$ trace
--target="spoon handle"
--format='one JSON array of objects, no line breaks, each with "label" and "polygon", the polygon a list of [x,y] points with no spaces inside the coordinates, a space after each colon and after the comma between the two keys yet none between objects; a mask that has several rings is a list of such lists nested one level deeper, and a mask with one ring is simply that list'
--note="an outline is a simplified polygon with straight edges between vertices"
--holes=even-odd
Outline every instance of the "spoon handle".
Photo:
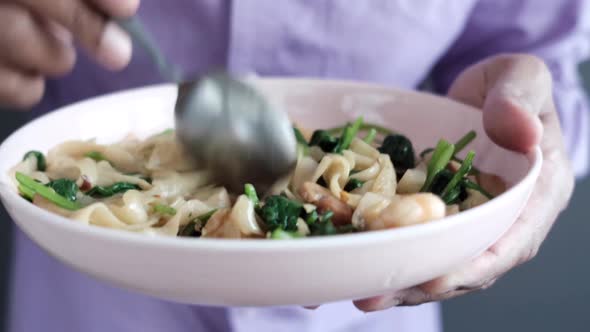
[{"label": "spoon handle", "polygon": [[116,23],[131,36],[132,39],[134,40],[144,48],[156,66],[157,66],[161,76],[171,82],[178,83],[182,81],[182,76],[179,69],[172,64],[168,62],[154,41],[148,33],[139,19],[135,17],[130,17],[132,18],[118,19],[117,18]]}]

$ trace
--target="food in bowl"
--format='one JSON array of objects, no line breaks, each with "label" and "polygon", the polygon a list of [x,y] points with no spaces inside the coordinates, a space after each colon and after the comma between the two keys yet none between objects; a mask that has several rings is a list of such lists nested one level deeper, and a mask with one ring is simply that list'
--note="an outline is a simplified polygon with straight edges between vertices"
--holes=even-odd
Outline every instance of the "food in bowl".
[{"label": "food in bowl", "polygon": [[506,190],[506,184],[499,176],[483,172],[473,166],[475,152],[470,150],[462,160],[457,156],[475,137],[475,132],[469,132],[454,144],[442,138],[433,147],[416,154],[410,138],[386,128],[365,122],[360,118],[341,127],[310,132],[294,125],[294,134],[298,143],[298,161],[293,173],[273,185],[267,192],[260,193],[250,184],[244,184],[244,192],[231,192],[215,183],[205,169],[200,168],[183,151],[172,129],[151,136],[143,141],[131,135],[113,144],[98,144],[93,140],[71,140],[56,146],[45,155],[38,151],[27,152],[22,161],[11,170],[21,196],[42,208],[80,223],[153,235],[190,237],[291,239],[387,229],[431,222],[482,204]]}]

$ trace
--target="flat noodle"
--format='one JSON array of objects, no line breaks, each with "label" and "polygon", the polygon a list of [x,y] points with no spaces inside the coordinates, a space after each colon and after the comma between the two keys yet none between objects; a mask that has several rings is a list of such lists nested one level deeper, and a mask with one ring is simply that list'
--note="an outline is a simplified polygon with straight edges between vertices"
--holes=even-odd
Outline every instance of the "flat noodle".
[{"label": "flat noodle", "polygon": [[312,178],[312,182],[317,182],[322,177],[326,182],[333,195],[339,198],[347,182],[351,170],[351,166],[348,160],[344,156],[333,154],[327,154],[319,164]]},{"label": "flat noodle", "polygon": [[[265,208],[266,198],[274,194],[297,202],[291,207],[297,214],[289,217],[291,231],[300,236],[314,236],[318,229],[313,223],[329,217],[335,227],[352,226],[358,230],[374,230],[427,222],[485,203],[489,199],[479,192],[469,189],[467,199],[446,206],[438,196],[419,192],[426,178],[427,169],[425,161],[406,171],[398,184],[397,174],[389,155],[382,153],[374,146],[354,136],[349,148],[336,152],[326,152],[316,145],[301,150],[294,171],[274,183],[267,192],[258,193],[259,203],[242,192],[232,193],[212,180],[211,173],[198,167],[182,149],[173,132],[167,131],[141,140],[131,135],[114,144],[99,144],[92,140],[71,140],[58,145],[47,153],[45,171],[38,170],[37,154],[28,154],[26,159],[19,162],[9,172],[12,178],[19,172],[43,184],[59,179],[55,186],[45,192],[32,185],[21,193],[39,207],[83,224],[128,231],[150,236],[199,236],[210,238],[263,238],[271,234],[258,211]],[[507,188],[500,178],[491,174],[480,174],[470,180],[490,187],[493,194],[498,194]],[[282,210],[275,210],[270,213],[279,223],[288,222]],[[284,208],[293,203],[276,198],[275,205]],[[67,200],[50,199],[48,192]],[[301,129],[308,141],[312,132]],[[328,137],[327,144],[334,144],[334,137]],[[200,219],[205,215],[210,216],[208,220]],[[72,182],[77,186],[72,189]]]}]

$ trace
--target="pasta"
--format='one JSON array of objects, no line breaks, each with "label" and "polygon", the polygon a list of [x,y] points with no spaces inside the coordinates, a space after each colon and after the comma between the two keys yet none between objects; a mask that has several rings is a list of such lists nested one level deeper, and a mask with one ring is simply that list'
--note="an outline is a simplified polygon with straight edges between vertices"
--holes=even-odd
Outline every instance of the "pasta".
[{"label": "pasta", "polygon": [[[47,152],[29,151],[10,172],[22,196],[36,206],[83,224],[132,232],[149,236],[170,236],[243,239],[254,238],[287,239],[330,235],[404,227],[431,222],[483,204],[505,190],[506,186],[499,176],[482,172],[473,167],[474,152],[470,151],[463,161],[456,157],[455,145],[441,139],[436,146],[417,155],[409,139],[404,136],[358,120],[341,127],[328,130],[317,130],[304,135],[299,128],[293,127],[299,149],[298,161],[292,173],[287,177],[278,181],[266,193],[257,193],[254,185],[244,184],[244,192],[231,192],[214,181],[206,169],[201,169],[185,154],[172,129],[141,140],[131,135],[114,144],[99,144],[92,140],[85,141],[75,140],[62,143]],[[465,146],[476,136],[471,131],[462,139],[461,146]]]}]

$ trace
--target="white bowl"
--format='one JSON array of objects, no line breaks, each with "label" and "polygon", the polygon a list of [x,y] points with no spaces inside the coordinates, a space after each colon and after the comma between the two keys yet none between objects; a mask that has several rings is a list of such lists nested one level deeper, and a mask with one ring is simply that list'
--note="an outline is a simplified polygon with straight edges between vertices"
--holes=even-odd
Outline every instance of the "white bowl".
[{"label": "white bowl", "polygon": [[169,300],[195,304],[254,306],[283,305],[312,305],[342,300],[362,298],[419,284],[451,271],[486,250],[512,225],[528,198],[539,173],[542,157],[539,148],[527,156],[509,152],[491,143],[483,132],[480,111],[438,96],[357,83],[300,79],[262,79],[255,82],[267,95],[285,105],[291,117],[299,123],[312,128],[334,126],[363,115],[366,121],[377,122],[408,135],[413,141],[417,150],[434,145],[440,137],[453,141],[473,128],[479,134],[472,147],[477,151],[476,164],[482,169],[499,174],[510,183],[510,189],[486,204],[432,223],[391,230],[287,241],[209,239],[149,237],[127,232],[79,224],[36,207],[20,197],[7,172],[30,149],[45,151],[64,140],[97,138],[99,142],[111,142],[122,138],[130,132],[144,137],[173,125],[173,108],[176,92],[174,86],[164,85],[137,89],[96,98],[69,106],[39,118],[13,133],[0,147],[0,191],[2,202],[18,226],[35,242],[62,262],[85,273],[127,289]]}]

